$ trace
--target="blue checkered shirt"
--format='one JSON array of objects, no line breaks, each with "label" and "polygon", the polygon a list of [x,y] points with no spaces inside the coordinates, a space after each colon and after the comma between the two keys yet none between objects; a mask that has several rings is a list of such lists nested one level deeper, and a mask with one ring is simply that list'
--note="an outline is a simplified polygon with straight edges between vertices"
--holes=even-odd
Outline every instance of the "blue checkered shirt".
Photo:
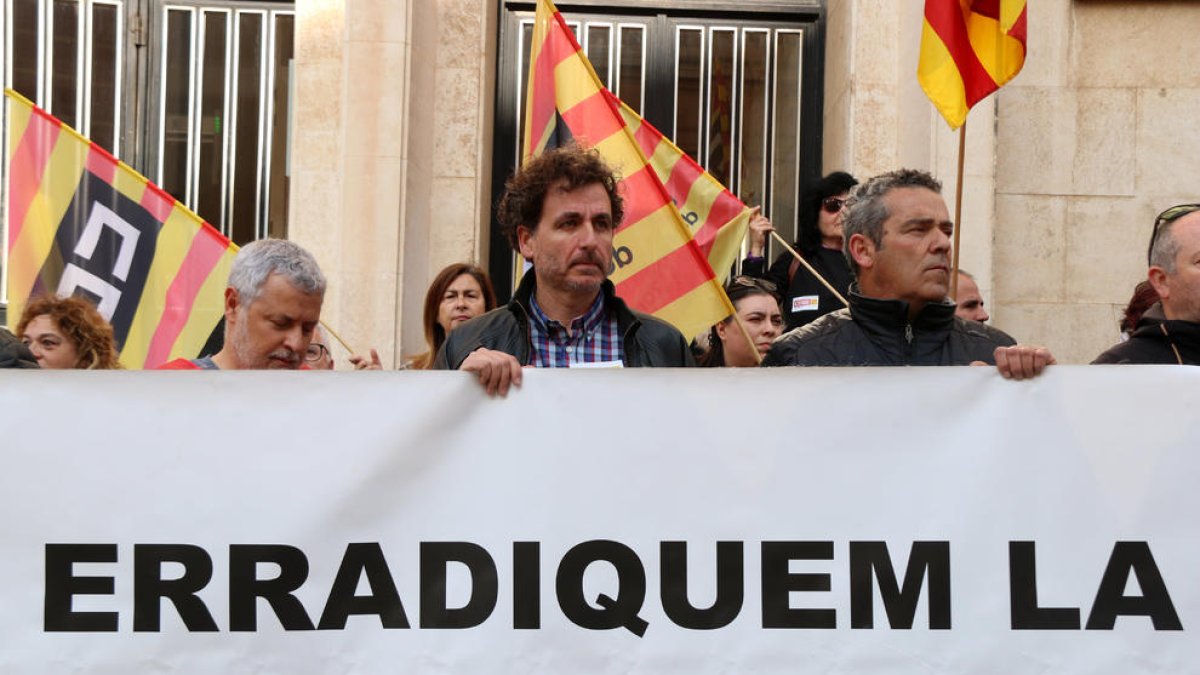
[{"label": "blue checkered shirt", "polygon": [[616,318],[604,310],[604,295],[601,291],[589,310],[583,315],[572,320],[570,332],[558,322],[545,315],[536,302],[536,297],[531,297],[530,337],[532,346],[531,365],[540,368],[562,368],[581,363],[624,361],[623,341]]}]

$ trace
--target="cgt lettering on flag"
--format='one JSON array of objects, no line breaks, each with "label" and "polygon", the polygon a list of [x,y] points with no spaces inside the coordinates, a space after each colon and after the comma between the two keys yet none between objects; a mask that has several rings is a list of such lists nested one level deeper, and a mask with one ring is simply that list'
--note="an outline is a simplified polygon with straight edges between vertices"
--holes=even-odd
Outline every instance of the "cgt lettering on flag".
[{"label": "cgt lettering on flag", "polygon": [[223,314],[223,289],[237,247],[170,195],[84,137],[13,91],[7,90],[9,147],[8,270],[9,318],[15,321],[30,298],[44,294],[75,295],[90,300],[112,325],[123,368],[155,367],[173,358],[197,356]]},{"label": "cgt lettering on flag", "polygon": [[62,296],[80,295],[93,302],[102,316],[112,324],[116,343],[123,344],[133,322],[150,269],[161,224],[143,208],[114,189],[110,183],[85,170],[69,207],[55,234],[55,245],[39,273],[33,293],[52,292]]}]

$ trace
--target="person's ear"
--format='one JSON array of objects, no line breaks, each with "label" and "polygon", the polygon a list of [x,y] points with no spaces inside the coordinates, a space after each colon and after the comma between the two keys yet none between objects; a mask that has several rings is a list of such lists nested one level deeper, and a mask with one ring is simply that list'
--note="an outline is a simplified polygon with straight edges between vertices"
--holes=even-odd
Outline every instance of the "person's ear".
[{"label": "person's ear", "polygon": [[226,287],[224,297],[224,311],[226,322],[233,321],[240,304],[239,294],[236,289],[230,287]]},{"label": "person's ear", "polygon": [[1148,273],[1148,280],[1161,299],[1165,300],[1169,297],[1170,291],[1169,275],[1161,267],[1155,266],[1150,266]]},{"label": "person's ear", "polygon": [[856,263],[860,268],[869,269],[873,267],[876,256],[877,250],[874,242],[864,235],[856,233],[849,238],[848,245],[848,249]]},{"label": "person's ear", "polygon": [[726,334],[729,324],[723,321],[716,324],[716,335],[723,344],[726,340]]},{"label": "person's ear", "polygon": [[525,259],[529,260],[533,259],[536,248],[533,241],[533,230],[523,225],[519,225],[516,229],[516,233],[519,252]]}]

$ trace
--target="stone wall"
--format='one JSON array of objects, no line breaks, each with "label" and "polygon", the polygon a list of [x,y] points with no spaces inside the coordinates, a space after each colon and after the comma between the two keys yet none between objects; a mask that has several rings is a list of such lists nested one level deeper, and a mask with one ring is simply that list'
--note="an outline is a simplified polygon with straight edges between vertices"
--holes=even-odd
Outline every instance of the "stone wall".
[{"label": "stone wall", "polygon": [[1117,321],[1137,282],[1145,278],[1145,254],[1154,214],[1170,205],[1196,201],[1200,190],[1200,134],[1196,130],[1196,111],[1200,109],[1200,72],[1190,54],[1200,22],[1200,3],[1177,1],[1138,2],[1045,0],[1030,4],[1030,45],[1025,70],[999,97],[997,153],[994,322],[1026,340],[1051,345],[1062,361],[1086,362],[1117,340]]},{"label": "stone wall", "polygon": [[[1046,344],[1064,363],[1085,363],[1116,339],[1116,318],[1145,269],[1144,252],[1153,215],[1168,204],[1197,200],[1200,142],[1193,118],[1200,105],[1200,72],[1186,51],[1200,22],[1200,3],[1183,0],[1041,0],[1029,3],[1029,46],[1025,69],[1011,84],[973,109],[968,123],[960,264],[976,273],[996,325],[1025,342]],[[430,278],[448,262],[486,258],[497,0],[307,0],[297,4],[296,88],[293,119],[291,237],[313,248],[332,282],[324,316],[357,349],[378,345],[388,364],[423,348],[420,321],[422,299]],[[933,110],[915,81],[923,3],[888,0],[828,0],[823,162],[825,170],[845,169],[862,178],[903,165],[930,170],[942,179],[953,211],[958,138]]]},{"label": "stone wall", "polygon": [[485,253],[488,208],[495,0],[308,0],[297,4],[296,83],[293,123],[292,167],[294,186],[290,208],[290,237],[311,248],[331,280],[322,317],[359,352],[376,345],[388,367],[399,363],[402,355],[423,350],[422,303],[429,280],[445,264],[460,260],[479,260]]},{"label": "stone wall", "polygon": [[[1145,276],[1145,251],[1154,214],[1169,205],[1197,200],[1200,141],[1194,122],[1200,99],[1200,73],[1186,52],[1200,23],[1200,4],[1184,1],[1040,0],[1028,4],[1029,43],[1025,68],[1015,80],[975,108],[969,116],[961,236],[961,265],[977,274],[992,311],[992,323],[1025,342],[1048,345],[1063,363],[1085,363],[1117,340],[1116,322],[1136,283]],[[899,3],[882,0],[828,0],[824,166],[827,171],[846,168],[861,178],[902,165],[931,170],[943,180],[948,204],[953,211],[957,140],[921,93],[915,79],[923,3]]]}]

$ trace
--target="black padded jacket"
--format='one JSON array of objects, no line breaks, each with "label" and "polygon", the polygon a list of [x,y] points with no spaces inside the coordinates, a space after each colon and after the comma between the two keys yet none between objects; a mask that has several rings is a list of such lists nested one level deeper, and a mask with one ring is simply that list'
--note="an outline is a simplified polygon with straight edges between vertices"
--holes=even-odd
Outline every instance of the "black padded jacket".
[{"label": "black padded jacket", "polygon": [[[529,301],[535,289],[535,274],[531,269],[525,275],[512,300],[505,306],[494,309],[461,325],[451,332],[434,360],[433,369],[449,370],[458,369],[469,354],[480,347],[513,354],[523,366],[530,364],[532,349],[529,327]],[[660,319],[631,310],[615,293],[612,283],[607,280],[602,285],[607,311],[615,313],[623,339],[624,367],[675,367],[694,366],[694,361],[687,343],[677,329]]]},{"label": "black padded jacket", "polygon": [[1129,340],[1107,350],[1094,360],[1092,364],[1167,364],[1200,365],[1200,323],[1166,319],[1159,302],[1143,314]]},{"label": "black padded jacket", "polygon": [[763,362],[763,366],[925,366],[968,365],[976,361],[994,364],[994,352],[997,347],[1015,345],[1015,340],[1000,330],[977,322],[960,319],[954,315],[955,305],[949,301],[927,304],[910,323],[908,319],[908,303],[900,300],[871,298],[858,294],[856,287],[849,294],[850,307],[836,311],[778,338]]}]

